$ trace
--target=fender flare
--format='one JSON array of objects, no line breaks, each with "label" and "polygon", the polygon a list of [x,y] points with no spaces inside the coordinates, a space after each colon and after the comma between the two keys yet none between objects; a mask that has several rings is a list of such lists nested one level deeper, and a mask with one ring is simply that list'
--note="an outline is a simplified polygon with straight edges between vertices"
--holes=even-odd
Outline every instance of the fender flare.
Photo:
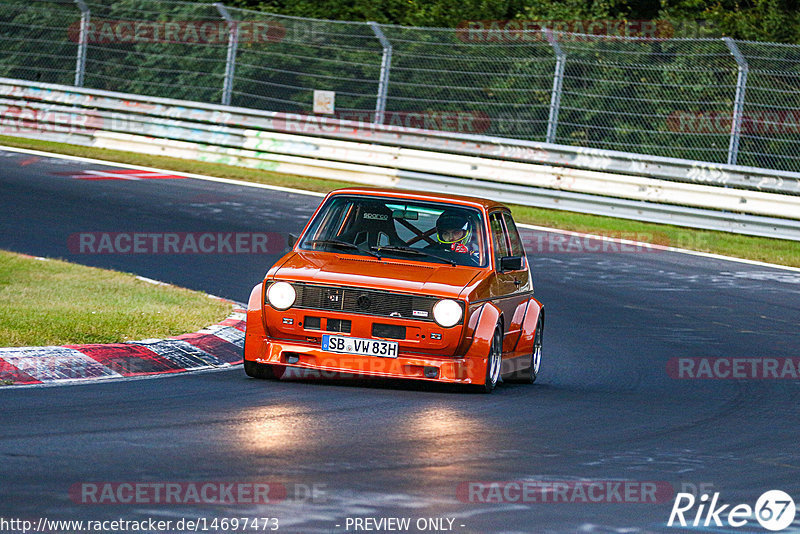
[{"label": "fender flare", "polygon": [[477,323],[473,332],[473,339],[471,344],[464,355],[468,358],[474,358],[482,360],[484,368],[487,361],[495,329],[498,323],[502,321],[502,312],[494,304],[487,302],[473,313],[480,313]]},{"label": "fender flare", "polygon": [[542,331],[542,335],[544,334],[545,314],[544,306],[534,298],[529,299],[528,309],[521,329],[520,339],[519,338],[515,352],[520,353],[525,353],[532,352],[537,325],[541,318]]},{"label": "fender flare", "polygon": [[252,290],[248,301],[243,356],[245,360],[254,360],[260,357],[265,353],[266,347],[264,340],[266,333],[264,325],[263,310],[263,282],[256,285]]}]

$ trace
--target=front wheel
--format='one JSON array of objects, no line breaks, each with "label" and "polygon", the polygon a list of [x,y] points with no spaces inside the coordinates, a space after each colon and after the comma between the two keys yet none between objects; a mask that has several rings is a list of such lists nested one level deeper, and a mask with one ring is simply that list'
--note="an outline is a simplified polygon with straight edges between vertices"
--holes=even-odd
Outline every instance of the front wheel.
[{"label": "front wheel", "polygon": [[485,380],[483,384],[477,386],[476,389],[482,393],[491,393],[495,388],[500,380],[502,357],[503,333],[499,324],[495,330],[493,335],[492,342],[487,360]]}]

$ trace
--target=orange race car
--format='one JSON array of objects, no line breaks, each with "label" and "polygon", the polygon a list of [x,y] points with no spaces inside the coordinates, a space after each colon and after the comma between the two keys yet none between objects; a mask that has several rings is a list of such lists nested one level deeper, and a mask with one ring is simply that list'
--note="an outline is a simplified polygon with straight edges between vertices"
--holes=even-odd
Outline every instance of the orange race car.
[{"label": "orange race car", "polygon": [[404,378],[471,385],[482,391],[491,392],[503,376],[532,383],[539,372],[545,315],[543,305],[533,297],[533,284],[522,242],[508,207],[483,199],[419,192],[365,188],[335,190],[325,198],[291,249],[268,271],[263,281],[254,287],[249,300],[243,364],[249,377],[280,378],[288,366],[361,375]]}]

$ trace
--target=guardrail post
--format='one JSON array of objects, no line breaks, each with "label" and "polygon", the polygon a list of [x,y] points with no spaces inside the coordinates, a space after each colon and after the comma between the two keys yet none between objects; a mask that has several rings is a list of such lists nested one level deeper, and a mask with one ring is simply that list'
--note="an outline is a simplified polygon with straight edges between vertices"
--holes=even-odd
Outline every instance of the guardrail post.
[{"label": "guardrail post", "polygon": [[380,27],[376,22],[370,21],[368,23],[383,48],[379,83],[376,101],[375,116],[373,122],[375,124],[382,124],[384,121],[385,109],[388,91],[389,77],[391,65],[392,50],[392,46],[390,42],[385,36]]},{"label": "guardrail post", "polygon": [[564,72],[566,56],[559,44],[557,39],[553,33],[549,28],[545,28],[544,31],[547,39],[553,49],[556,56],[556,63],[554,75],[546,137],[546,143],[555,143],[557,126],[562,92]]},{"label": "guardrail post", "polygon": [[239,27],[238,22],[231,17],[227,9],[221,2],[213,4],[229,26],[229,34],[227,52],[225,74],[221,104],[230,106],[234,79],[239,36]]},{"label": "guardrail post", "polygon": [[82,87],[84,82],[85,67],[88,43],[88,32],[90,20],[90,11],[84,0],[74,0],[81,12],[81,17],[79,38],[74,83],[75,87]]},{"label": "guardrail post", "polygon": [[747,61],[734,41],[728,37],[722,38],[736,62],[738,67],[736,90],[733,113],[727,163],[734,166],[737,162],[743,116],[743,111],[745,99],[745,93],[749,68]]}]

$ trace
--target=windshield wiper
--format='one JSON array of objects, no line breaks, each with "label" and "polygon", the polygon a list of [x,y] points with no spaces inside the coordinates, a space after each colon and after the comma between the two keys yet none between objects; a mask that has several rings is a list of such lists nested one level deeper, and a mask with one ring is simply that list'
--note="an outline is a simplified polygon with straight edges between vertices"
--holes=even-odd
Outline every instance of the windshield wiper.
[{"label": "windshield wiper", "polygon": [[312,245],[319,245],[336,246],[342,248],[346,248],[352,250],[356,250],[361,252],[365,252],[370,255],[379,259],[382,259],[379,254],[371,250],[365,250],[352,243],[334,239],[324,239],[320,240],[313,240],[309,242]]},{"label": "windshield wiper", "polygon": [[384,251],[402,253],[413,255],[420,255],[436,259],[454,266],[458,265],[454,260],[441,257],[424,250],[403,246],[373,246],[369,248],[373,251],[378,252]]}]

